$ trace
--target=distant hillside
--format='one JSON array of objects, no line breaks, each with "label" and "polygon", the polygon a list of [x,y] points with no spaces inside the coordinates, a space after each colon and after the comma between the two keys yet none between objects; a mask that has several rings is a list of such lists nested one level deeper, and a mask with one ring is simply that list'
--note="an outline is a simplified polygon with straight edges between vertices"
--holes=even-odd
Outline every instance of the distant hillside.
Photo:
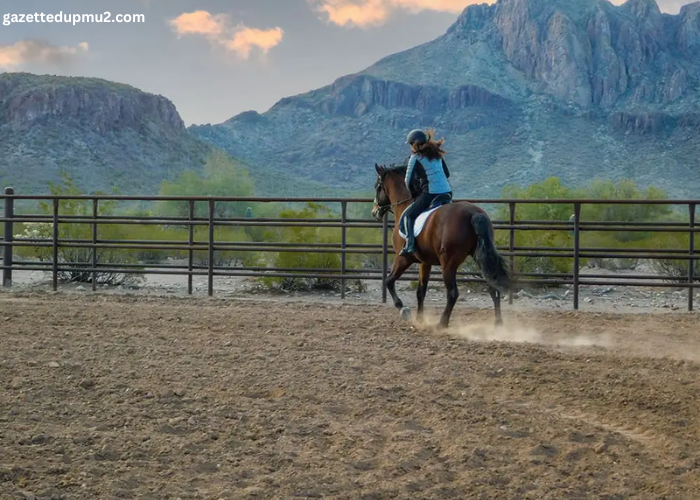
[{"label": "distant hillside", "polygon": [[[0,73],[0,187],[11,185],[20,193],[47,193],[47,181],[57,181],[60,170],[67,170],[83,192],[110,191],[115,186],[121,194],[156,195],[162,181],[172,179],[184,170],[199,171],[215,147],[188,133],[173,103],[164,97],[143,92],[133,87],[96,78],[41,76],[24,73]],[[295,180],[281,172],[274,176],[245,162],[237,161],[249,170],[258,194],[269,196],[318,195],[329,193],[328,188],[319,182]]]},{"label": "distant hillside", "polygon": [[212,148],[188,134],[173,104],[166,98],[142,92],[132,87],[98,79],[43,76],[21,73],[0,73],[0,184],[13,186],[21,193],[45,193],[48,180],[57,180],[60,169],[68,171],[84,191],[120,189],[122,193],[155,193],[162,179],[171,177],[188,168],[201,168],[206,155]]},{"label": "distant hillside", "polygon": [[700,2],[684,6],[678,15],[662,14],[654,0],[630,0],[620,7],[603,0],[500,0],[492,5],[469,6],[443,36],[423,45],[387,57],[360,73],[339,78],[332,85],[281,101],[264,114],[246,112],[218,125],[190,126],[192,134],[272,173],[284,172],[341,189],[370,190],[374,179],[373,162],[403,161],[408,153],[404,141],[407,131],[415,127],[435,127],[447,140],[448,159],[457,196],[477,197],[498,196],[504,184],[531,184],[553,175],[577,185],[597,176],[615,179],[634,178],[641,186],[658,185],[676,197],[697,197],[700,189]]}]

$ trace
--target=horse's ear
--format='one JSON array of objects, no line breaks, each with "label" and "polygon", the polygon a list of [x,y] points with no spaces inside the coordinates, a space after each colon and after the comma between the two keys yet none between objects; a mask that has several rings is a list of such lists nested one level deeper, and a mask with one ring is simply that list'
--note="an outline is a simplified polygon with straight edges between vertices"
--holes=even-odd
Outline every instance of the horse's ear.
[{"label": "horse's ear", "polygon": [[377,172],[380,176],[384,174],[385,168],[384,166],[381,166],[376,163],[375,164],[375,168]]}]

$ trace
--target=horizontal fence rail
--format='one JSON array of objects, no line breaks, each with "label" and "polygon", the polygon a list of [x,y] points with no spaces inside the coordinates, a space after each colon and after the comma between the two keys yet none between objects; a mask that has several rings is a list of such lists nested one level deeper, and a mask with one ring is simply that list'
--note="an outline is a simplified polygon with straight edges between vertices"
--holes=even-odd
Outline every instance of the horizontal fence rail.
[{"label": "horizontal fence rail", "polygon": [[[214,277],[245,277],[271,279],[301,279],[338,281],[341,297],[346,296],[348,282],[381,281],[383,302],[387,300],[386,281],[394,254],[391,235],[395,223],[386,217],[381,221],[348,215],[350,205],[362,206],[367,214],[373,200],[361,198],[184,197],[93,195],[67,196],[15,194],[11,187],[2,194],[4,211],[1,218],[4,230],[1,238],[3,286],[11,287],[13,270],[50,272],[54,291],[64,275],[79,276],[95,290],[101,275],[176,275],[186,277],[188,294],[193,294],[193,276],[207,276],[208,295],[214,295]],[[688,310],[692,312],[694,292],[700,285],[696,276],[695,235],[700,229],[695,223],[698,200],[559,200],[483,199],[471,201],[482,206],[503,207],[508,220],[497,220],[494,212],[490,214],[499,239],[499,250],[509,261],[519,286],[533,285],[572,286],[574,310],[579,308],[580,287],[589,285],[659,287],[687,289]],[[582,209],[596,205],[636,207],[654,206],[673,207],[676,211],[676,221],[643,221],[587,220]],[[330,210],[327,217],[254,216],[252,210],[244,216],[224,216],[217,211],[224,205],[234,203],[288,206],[321,205]],[[582,262],[588,259],[601,261],[624,260],[672,263],[675,272],[656,274],[581,273]],[[181,215],[112,213],[106,204],[179,202]],[[566,220],[521,220],[518,216],[518,206],[538,205],[571,207],[572,216]],[[592,234],[625,234],[628,241],[616,247],[583,245],[581,238]],[[109,228],[148,227],[155,237],[108,238]],[[279,255],[328,256],[321,266],[280,264]],[[536,246],[518,243],[520,235],[541,233],[560,238],[550,245]],[[568,271],[521,269],[540,259],[557,259]],[[460,283],[484,283],[477,269],[467,265],[458,273]],[[17,200],[42,202],[42,213],[16,213]],[[117,257],[159,251],[160,261],[146,263]],[[663,235],[676,235],[688,240],[671,249],[656,243]],[[182,238],[157,238],[155,232],[168,229]],[[235,240],[217,235],[217,230],[237,230]],[[417,281],[417,271],[408,271],[401,279]],[[180,256],[184,264],[162,263],[172,256]],[[232,255],[241,262],[231,266],[224,257]],[[351,242],[350,233],[362,235],[359,242]],[[320,231],[334,235],[330,240],[321,238]],[[645,241],[647,246],[635,247],[635,241]],[[34,259],[27,258],[27,252],[36,254]],[[298,235],[307,230],[306,239]],[[256,255],[255,262],[245,258]],[[260,231],[270,232],[265,238]]]}]

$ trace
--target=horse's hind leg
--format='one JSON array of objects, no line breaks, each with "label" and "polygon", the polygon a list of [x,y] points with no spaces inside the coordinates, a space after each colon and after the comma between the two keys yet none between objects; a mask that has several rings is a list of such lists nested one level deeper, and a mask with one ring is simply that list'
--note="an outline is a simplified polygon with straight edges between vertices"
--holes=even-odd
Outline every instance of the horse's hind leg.
[{"label": "horse's hind leg", "polygon": [[427,293],[428,285],[429,280],[431,272],[431,265],[422,263],[419,267],[419,281],[417,291],[417,319],[422,322],[423,316],[424,304],[424,300]]},{"label": "horse's hind leg", "polygon": [[446,328],[448,327],[451,314],[459,296],[456,276],[457,266],[443,264],[443,279],[446,289],[447,303],[439,324],[439,328]]},{"label": "horse's hind leg", "polygon": [[396,293],[395,286],[396,282],[401,276],[412,264],[414,262],[410,256],[397,256],[395,259],[392,270],[387,278],[386,287],[390,294],[397,309],[403,309],[403,303]]},{"label": "horse's hind leg", "polygon": [[497,327],[503,324],[501,312],[500,299],[500,292],[496,289],[492,287],[489,287],[489,293],[493,301],[495,310],[495,316],[496,318],[495,323]]}]

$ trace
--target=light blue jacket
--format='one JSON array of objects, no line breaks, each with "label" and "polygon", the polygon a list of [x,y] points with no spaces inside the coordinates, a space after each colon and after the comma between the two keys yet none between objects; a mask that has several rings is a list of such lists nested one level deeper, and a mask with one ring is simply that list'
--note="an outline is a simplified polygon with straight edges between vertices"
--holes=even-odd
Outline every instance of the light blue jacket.
[{"label": "light blue jacket", "polygon": [[451,192],[452,189],[448,180],[449,176],[449,172],[443,159],[439,158],[434,160],[431,160],[421,155],[413,154],[409,159],[406,173],[405,182],[410,192],[413,176],[416,175],[422,179],[427,180],[428,186],[428,192],[431,194],[441,194]]}]

